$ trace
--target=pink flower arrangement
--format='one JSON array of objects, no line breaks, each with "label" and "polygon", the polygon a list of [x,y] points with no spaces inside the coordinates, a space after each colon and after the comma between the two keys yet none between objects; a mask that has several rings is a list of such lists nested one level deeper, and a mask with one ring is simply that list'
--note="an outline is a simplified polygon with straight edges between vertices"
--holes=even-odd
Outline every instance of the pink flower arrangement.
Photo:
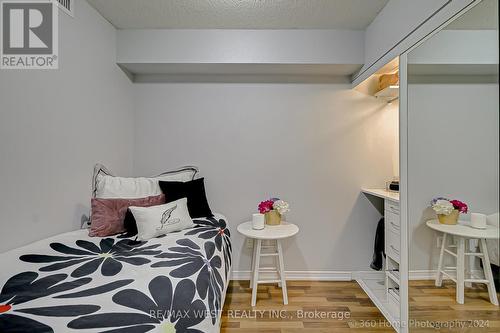
[{"label": "pink flower arrangement", "polygon": [[258,209],[261,214],[264,214],[269,212],[273,210],[275,210],[281,215],[285,214],[290,211],[289,204],[286,202],[278,198],[271,198],[271,199],[263,201],[258,205]]},{"label": "pink flower arrangement", "polygon": [[442,197],[436,197],[431,202],[431,206],[437,214],[447,215],[451,214],[454,209],[459,211],[460,213],[465,214],[468,212],[468,205],[460,200],[452,200]]},{"label": "pink flower arrangement", "polygon": [[258,206],[258,209],[261,214],[264,214],[272,210],[273,210],[274,201],[271,198],[270,200],[266,200],[261,202]]},{"label": "pink flower arrangement", "polygon": [[450,200],[450,202],[456,210],[457,209],[460,213],[465,214],[468,212],[468,208],[467,204],[458,200]]}]

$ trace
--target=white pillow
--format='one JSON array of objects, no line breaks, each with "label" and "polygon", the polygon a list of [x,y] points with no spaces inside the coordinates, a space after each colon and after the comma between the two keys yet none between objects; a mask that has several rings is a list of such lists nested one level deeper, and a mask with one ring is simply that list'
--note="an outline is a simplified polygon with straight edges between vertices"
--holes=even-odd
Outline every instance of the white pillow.
[{"label": "white pillow", "polygon": [[[492,240],[486,240],[487,248],[489,255],[490,262],[498,266],[500,264],[499,253],[499,241],[496,239]],[[497,213],[487,216],[487,224],[492,226],[499,227],[499,213]]]},{"label": "white pillow", "polygon": [[166,204],[147,207],[137,207],[133,206],[129,207],[136,221],[138,233],[137,239],[142,241],[150,239],[161,235],[194,227],[194,223],[189,214],[187,206],[187,198],[183,198]]},{"label": "white pillow", "polygon": [[193,180],[198,170],[196,167],[184,167],[177,170],[167,172],[155,177],[141,177],[135,178],[119,177],[115,176],[103,166],[99,164],[94,167],[93,186],[93,194],[95,198],[118,198],[127,199],[142,198],[152,196],[156,196],[162,194],[158,181],[178,181],[185,182]]}]

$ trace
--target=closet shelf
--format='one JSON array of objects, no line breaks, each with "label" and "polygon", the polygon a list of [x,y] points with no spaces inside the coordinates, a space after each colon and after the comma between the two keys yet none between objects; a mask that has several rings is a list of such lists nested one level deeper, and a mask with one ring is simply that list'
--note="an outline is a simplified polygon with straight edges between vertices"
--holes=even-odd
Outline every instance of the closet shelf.
[{"label": "closet shelf", "polygon": [[381,276],[375,277],[377,276],[371,274],[366,276],[360,275],[356,280],[361,288],[362,288],[369,297],[374,304],[378,307],[381,312],[395,330],[397,332],[401,331],[397,325],[400,319],[399,310],[394,308],[389,305],[388,297],[384,284],[383,277]]},{"label": "closet shelf", "polygon": [[204,63],[194,62],[174,63],[152,62],[129,62],[117,61],[118,66],[127,73],[132,81],[141,83],[176,82],[195,82],[248,83],[289,83],[293,82],[302,83],[347,83],[352,75],[361,69],[362,64],[328,63]]},{"label": "closet shelf", "polygon": [[380,198],[390,200],[395,202],[399,202],[399,196],[400,198],[399,192],[387,191],[389,190],[384,189],[362,188],[361,191],[362,192],[366,194],[372,195]]},{"label": "closet shelf", "polygon": [[386,271],[387,276],[393,281],[397,284],[399,285],[400,283],[399,271]]},{"label": "closet shelf", "polygon": [[386,101],[391,102],[399,98],[399,85],[391,85],[379,91],[374,94],[375,97]]}]

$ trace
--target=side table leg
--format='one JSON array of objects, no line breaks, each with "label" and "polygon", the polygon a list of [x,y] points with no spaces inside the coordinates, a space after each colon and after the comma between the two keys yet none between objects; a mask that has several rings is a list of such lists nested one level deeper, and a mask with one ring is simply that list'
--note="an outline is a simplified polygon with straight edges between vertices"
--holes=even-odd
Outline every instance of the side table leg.
[{"label": "side table leg", "polygon": [[493,277],[489,258],[488,250],[487,248],[485,239],[481,239],[479,240],[480,250],[483,254],[483,268],[485,277],[488,281],[488,289],[490,300],[491,303],[498,306],[499,305],[497,296]]},{"label": "side table leg", "polygon": [[[472,277],[474,258],[476,258],[475,257],[471,255],[465,257],[465,279],[471,279]],[[465,252],[474,253],[472,252],[475,252],[472,242],[475,241],[471,239],[467,239],[465,242]],[[472,282],[465,282],[465,287],[467,288],[471,288],[472,286]]]},{"label": "side table leg", "polygon": [[253,246],[252,253],[252,260],[251,265],[250,278],[249,287],[252,288],[253,284],[253,273],[255,270],[256,255],[257,245],[257,241],[258,240],[254,239],[252,241]]},{"label": "side table leg", "polygon": [[252,294],[251,305],[252,307],[256,305],[256,301],[258,285],[258,279],[260,263],[261,250],[261,246],[262,240],[258,239],[256,240],[255,253],[255,261],[253,269],[252,290]]},{"label": "side table leg", "polygon": [[465,270],[465,239],[462,237],[458,237],[457,254],[457,272],[456,295],[456,301],[460,304],[464,304],[464,284],[465,276],[464,278]]},{"label": "side table leg", "polygon": [[445,233],[443,233],[442,244],[441,246],[439,260],[438,265],[436,278],[435,282],[435,286],[440,287],[442,284],[442,277],[443,263],[444,251],[446,247],[447,238],[447,234]]},{"label": "side table leg", "polygon": [[[280,270],[279,257],[277,256],[275,256],[273,260],[274,260],[274,265],[275,267],[277,272],[278,278],[281,281],[279,282],[278,283],[278,287],[282,288],[281,279],[281,274]],[[275,247],[276,253],[280,253],[278,251],[278,240],[275,240]]]},{"label": "side table leg", "polygon": [[284,267],[283,254],[281,242],[280,240],[277,240],[278,253],[279,261],[279,268],[282,292],[283,294],[283,301],[286,306],[288,303],[287,289],[286,282]]}]

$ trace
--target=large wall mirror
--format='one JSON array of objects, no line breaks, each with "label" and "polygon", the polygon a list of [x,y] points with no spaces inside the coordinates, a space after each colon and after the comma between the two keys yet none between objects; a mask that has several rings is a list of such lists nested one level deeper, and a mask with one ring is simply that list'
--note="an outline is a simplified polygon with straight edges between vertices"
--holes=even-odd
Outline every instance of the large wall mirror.
[{"label": "large wall mirror", "polygon": [[498,0],[482,0],[408,53],[408,199],[409,283],[409,305],[410,331],[422,328],[449,328],[453,331],[468,328],[480,330],[500,326],[498,271],[499,259],[498,223],[499,201],[499,97],[498,74]]}]

